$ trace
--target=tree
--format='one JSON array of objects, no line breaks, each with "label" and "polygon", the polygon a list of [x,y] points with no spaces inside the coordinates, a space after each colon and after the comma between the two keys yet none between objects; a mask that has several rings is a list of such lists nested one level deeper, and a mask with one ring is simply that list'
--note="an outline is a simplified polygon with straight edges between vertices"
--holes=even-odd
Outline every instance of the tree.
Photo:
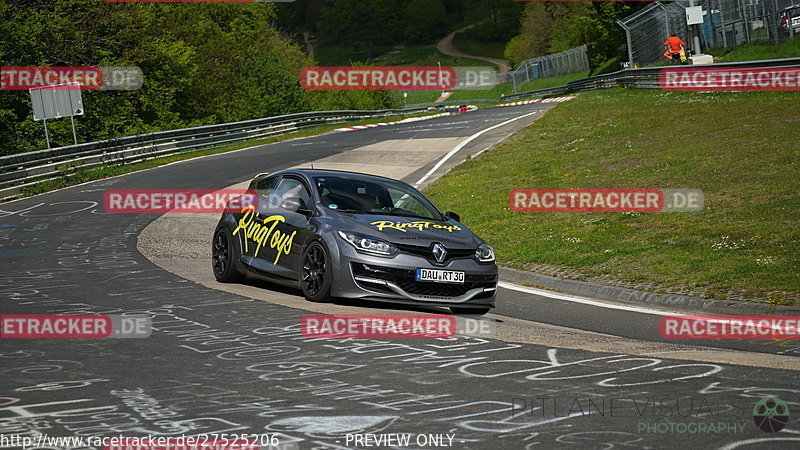
[{"label": "tree", "polygon": [[433,38],[441,34],[441,30],[443,26],[446,12],[441,0],[411,0],[408,4],[405,13],[405,19],[407,24],[406,31],[406,35],[409,40],[416,42],[424,42]]},{"label": "tree", "polygon": [[520,29],[520,34],[512,39],[507,45],[504,54],[505,58],[515,65],[526,59],[544,55],[549,49],[552,32],[553,20],[546,6],[543,2],[531,2],[526,6]]},{"label": "tree", "polygon": [[[275,4],[266,3],[182,4],[164,3],[116,3],[103,0],[0,0],[0,55],[5,66],[137,66],[144,72],[143,88],[133,91],[83,90],[85,115],[75,120],[79,141],[90,141],[133,134],[199,125],[243,120],[312,109],[320,102],[335,105],[340,109],[376,103],[383,108],[401,104],[399,97],[384,93],[364,92],[338,98],[329,93],[308,92],[299,85],[301,67],[314,64],[300,47],[276,28]],[[2,91],[0,97],[0,152],[6,154],[43,149],[45,145],[42,123],[33,122],[29,94],[25,91]],[[68,119],[47,122],[53,146],[70,144],[73,139]]]},{"label": "tree", "polygon": [[590,68],[619,55],[621,46],[625,43],[624,31],[616,24],[616,20],[621,19],[643,7],[642,2],[612,2],[532,2],[527,5],[523,15],[519,34],[510,41],[505,50],[505,57],[516,63],[526,59],[569,49],[586,44],[590,49]]}]

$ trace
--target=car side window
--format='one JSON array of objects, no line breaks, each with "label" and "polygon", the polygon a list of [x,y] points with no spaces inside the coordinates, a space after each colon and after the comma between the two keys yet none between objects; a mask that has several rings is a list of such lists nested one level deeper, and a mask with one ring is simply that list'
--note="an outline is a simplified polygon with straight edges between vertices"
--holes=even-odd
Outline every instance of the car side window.
[{"label": "car side window", "polygon": [[274,176],[270,177],[266,177],[260,180],[256,181],[254,188],[255,191],[258,196],[264,199],[269,199],[274,192],[277,181],[277,177]]},{"label": "car side window", "polygon": [[289,198],[299,198],[301,201],[304,208],[309,208],[311,204],[311,199],[309,191],[301,181],[295,178],[284,177],[279,182],[274,194],[270,200],[270,207],[279,207],[283,201]]}]

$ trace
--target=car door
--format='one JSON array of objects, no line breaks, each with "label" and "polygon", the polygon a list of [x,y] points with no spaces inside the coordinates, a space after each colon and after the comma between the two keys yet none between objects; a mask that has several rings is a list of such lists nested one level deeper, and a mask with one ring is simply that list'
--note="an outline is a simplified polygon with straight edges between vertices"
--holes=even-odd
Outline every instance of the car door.
[{"label": "car door", "polygon": [[[250,214],[243,214],[240,219],[239,227],[245,234],[246,245],[243,246],[243,254],[250,257],[249,265],[258,270],[280,278],[297,280],[302,250],[305,243],[314,233],[314,228],[310,222],[310,206],[312,202],[309,189],[299,177],[286,175],[281,177],[271,177],[264,180],[263,184],[256,183],[255,190],[259,198],[257,209]],[[290,208],[292,204],[301,208]]]},{"label": "car door", "polygon": [[255,211],[249,212],[245,209],[234,214],[236,225],[233,231],[234,237],[239,240],[243,262],[247,265],[269,273],[273,274],[273,265],[263,264],[263,257],[267,249],[262,250],[263,244],[259,247],[259,234],[263,228],[263,219],[269,216],[269,201],[274,195],[280,176],[266,176],[255,179],[247,189],[255,192],[257,196],[257,201],[254,205]]}]

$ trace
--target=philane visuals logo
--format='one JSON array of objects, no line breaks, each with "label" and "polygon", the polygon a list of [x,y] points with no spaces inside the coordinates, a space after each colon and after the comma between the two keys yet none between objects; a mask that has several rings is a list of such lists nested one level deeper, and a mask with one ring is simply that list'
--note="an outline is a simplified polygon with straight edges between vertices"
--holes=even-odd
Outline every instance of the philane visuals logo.
[{"label": "philane visuals logo", "polygon": [[[7,67],[0,67],[0,90],[25,90],[50,86],[63,85],[70,83],[78,83],[81,90],[132,90],[139,89],[143,82],[143,75],[141,69],[137,67],[122,67],[112,66],[106,67],[86,66],[82,67],[50,66],[35,66]],[[56,89],[71,89],[68,87],[60,86]]]},{"label": "philane visuals logo", "polygon": [[754,407],[753,412],[753,418],[756,426],[764,432],[773,433],[780,431],[788,424],[790,414],[788,405],[777,397],[765,397],[758,401]]},{"label": "philane visuals logo", "polygon": [[2,314],[0,318],[0,337],[5,338],[141,338],[150,336],[152,329],[150,317],[138,316],[87,314]]},{"label": "philane visuals logo", "polygon": [[702,191],[693,189],[586,189],[575,188],[571,189],[514,189],[509,194],[509,207],[512,211],[527,212],[652,212],[675,211],[697,211],[703,209],[704,201]]},{"label": "philane visuals logo", "polygon": [[685,91],[795,91],[800,90],[800,69],[796,68],[733,68],[729,69],[705,67],[687,67],[685,68],[670,68],[662,69],[659,74],[659,81],[661,88],[666,90]]},{"label": "philane visuals logo", "polygon": [[252,205],[258,206],[259,196],[254,191],[242,190],[224,190],[109,190],[104,193],[103,204],[105,211],[111,213],[206,213],[239,212],[245,207]]},{"label": "philane visuals logo", "polygon": [[662,337],[666,339],[800,339],[800,316],[708,316],[676,315],[674,316],[662,316],[659,322],[659,330]]}]

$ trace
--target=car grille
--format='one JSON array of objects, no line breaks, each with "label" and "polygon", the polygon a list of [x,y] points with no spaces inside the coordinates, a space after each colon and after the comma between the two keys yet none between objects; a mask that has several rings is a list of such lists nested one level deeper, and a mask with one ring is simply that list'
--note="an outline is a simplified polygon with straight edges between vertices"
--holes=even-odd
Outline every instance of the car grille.
[{"label": "car grille", "polygon": [[[482,287],[496,287],[497,279],[497,274],[485,275],[466,274],[464,284],[451,284],[415,281],[415,270],[410,270],[371,265],[366,265],[359,263],[351,263],[354,276],[360,276],[388,281],[393,283],[409,294],[424,296],[445,297],[457,297],[465,294],[472,289]],[[386,286],[355,280],[362,288],[389,293],[395,293]],[[491,291],[475,297],[492,296]]]},{"label": "car grille", "polygon": [[436,261],[432,250],[432,246],[421,246],[405,244],[394,244],[401,252],[423,257],[433,264],[436,265],[443,265],[454,259],[472,258],[475,254],[475,249],[453,249],[445,247],[447,253],[444,261],[440,263]]}]

